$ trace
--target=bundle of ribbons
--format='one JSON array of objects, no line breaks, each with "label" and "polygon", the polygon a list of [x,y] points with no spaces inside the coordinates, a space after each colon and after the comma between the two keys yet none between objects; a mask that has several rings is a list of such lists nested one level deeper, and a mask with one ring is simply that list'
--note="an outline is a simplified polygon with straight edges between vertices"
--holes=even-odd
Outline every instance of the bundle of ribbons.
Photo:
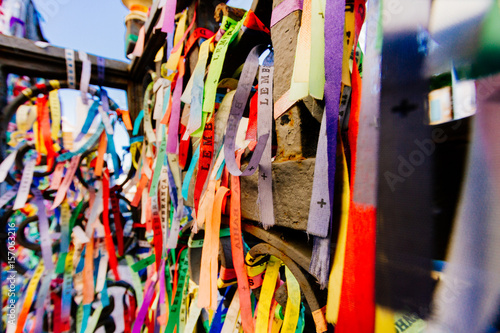
[{"label": "bundle of ribbons", "polygon": [[[120,133],[126,139],[126,128],[133,129],[128,112],[120,109],[103,88],[89,87],[76,102],[76,110],[63,109],[59,97],[59,89],[69,87],[68,82],[50,81],[25,89],[3,110],[2,137],[8,144],[2,148],[5,157],[0,165],[2,182],[5,190],[0,199],[2,212],[1,227],[8,237],[2,238],[2,281],[10,281],[4,300],[4,327],[10,332],[70,331],[76,328],[94,330],[99,326],[115,326],[112,321],[104,322],[102,314],[109,314],[114,306],[114,299],[108,295],[107,287],[121,288],[126,299],[126,317],[131,321],[136,304],[136,292],[132,284],[120,279],[119,261],[129,256],[139,237],[131,229],[135,213],[121,188],[130,179],[124,168],[126,161],[119,155],[129,148],[120,144]],[[101,299],[101,305],[95,309],[91,306],[95,299]],[[76,122],[71,121],[74,111],[81,113]]]},{"label": "bundle of ribbons", "polygon": [[[195,19],[188,26],[186,9],[179,15],[166,11],[165,20],[169,34],[174,36],[157,57],[162,62],[162,53],[168,54],[159,74],[153,74],[145,92],[143,109],[132,125],[128,112],[120,109],[108,96],[105,89],[89,87],[89,59],[81,52],[82,70],[81,93],[73,110],[62,110],[58,88],[76,88],[73,51],[66,50],[68,82],[53,81],[26,89],[3,111],[2,136],[8,144],[0,170],[7,191],[1,196],[2,227],[9,235],[2,243],[5,281],[16,287],[5,296],[5,327],[11,332],[92,332],[102,327],[107,331],[144,332],[192,332],[196,329],[209,332],[262,331],[303,332],[306,308],[301,298],[299,282],[278,257],[262,254],[251,256],[249,250],[254,243],[246,243],[241,230],[239,177],[252,174],[257,169],[264,174],[262,188],[268,199],[272,188],[271,181],[273,89],[273,55],[268,28],[252,13],[221,5],[217,9],[220,13],[220,28],[216,33],[202,27],[192,31]],[[198,53],[198,61],[188,81],[184,60],[195,48]],[[272,202],[262,200],[262,211],[267,228],[273,225]],[[240,170],[241,160],[250,156],[246,171]],[[274,296],[277,289],[285,297],[279,303]],[[76,124],[70,124],[64,116],[76,117]],[[130,141],[120,128],[126,128],[132,135]],[[324,315],[319,311],[319,322],[325,326]],[[223,266],[219,264],[221,251],[225,253]],[[252,116],[244,111],[249,103]]]},{"label": "bundle of ribbons", "polygon": [[[150,81],[145,92],[143,109],[136,120],[131,148],[132,160],[138,171],[132,181],[138,187],[130,204],[141,209],[141,221],[152,240],[153,253],[150,258],[144,299],[133,327],[135,333],[158,326],[167,332],[192,332],[195,328],[212,332],[303,332],[305,325],[306,308],[301,299],[299,282],[278,257],[262,254],[252,256],[249,251],[255,240],[246,240],[242,235],[239,177],[259,173],[259,206],[264,228],[274,225],[272,197],[272,184],[273,54],[269,29],[254,13],[220,4],[214,11],[221,28],[214,32],[204,27],[196,27],[197,5],[190,16],[188,8],[175,16],[170,7],[176,5],[166,1],[157,28],[167,33],[167,42],[156,54],[157,72],[150,72]],[[143,51],[140,37],[134,54],[139,57]],[[198,53],[197,61],[188,67],[192,53]],[[318,321],[326,327],[324,316],[321,310]],[[278,303],[275,292],[285,296]],[[136,136],[141,130],[141,122],[143,135]]]},{"label": "bundle of ribbons", "polygon": [[[0,179],[7,185],[0,199],[2,231],[9,236],[1,239],[3,265],[4,319],[9,332],[92,332],[101,327],[108,332],[279,332],[290,333],[307,331],[366,332],[422,331],[432,292],[430,254],[404,240],[431,211],[425,200],[417,201],[421,209],[403,225],[397,212],[388,215],[392,192],[400,196],[398,203],[410,205],[407,199],[417,182],[424,194],[430,179],[426,162],[408,179],[393,177],[404,141],[425,138],[425,129],[414,109],[423,109],[425,89],[421,68],[425,46],[421,32],[430,1],[406,2],[407,23],[396,19],[382,29],[380,1],[372,0],[366,12],[365,0],[339,1],[282,1],[264,23],[255,13],[221,4],[215,7],[216,31],[198,25],[197,4],[176,13],[176,0],[160,1],[161,16],[155,29],[168,35],[155,57],[157,71],[148,72],[142,110],[132,122],[127,111],[119,109],[103,89],[90,88],[82,81],[74,112],[79,120],[73,128],[62,122],[58,88],[77,85],[53,81],[27,89],[4,110],[0,135],[9,143],[0,166]],[[266,230],[275,230],[272,161],[277,149],[273,144],[273,120],[283,116],[296,102],[311,97],[324,106],[318,143],[307,231],[312,250],[308,274],[282,253],[242,231],[240,178],[258,173],[259,224]],[[302,13],[290,90],[277,98],[273,92],[274,54],[270,29],[296,10]],[[319,289],[327,289],[327,302],[312,305],[308,296],[312,279]],[[132,54],[139,58],[145,50],[143,29]],[[398,67],[381,66],[382,60],[405,66],[408,76],[398,76]],[[364,53],[358,43],[364,22],[368,30]],[[413,91],[397,88],[407,84],[407,77],[414,79]],[[435,318],[433,326],[439,326],[448,313]],[[489,275],[484,278],[497,293],[497,286]],[[490,108],[488,93],[481,105]],[[386,130],[397,122],[400,127],[393,132]],[[466,292],[473,293],[473,285],[465,285]],[[423,247],[433,240],[421,238]],[[393,31],[405,31],[403,38]],[[386,232],[389,226],[399,232]],[[415,282],[409,288],[403,281]]]}]

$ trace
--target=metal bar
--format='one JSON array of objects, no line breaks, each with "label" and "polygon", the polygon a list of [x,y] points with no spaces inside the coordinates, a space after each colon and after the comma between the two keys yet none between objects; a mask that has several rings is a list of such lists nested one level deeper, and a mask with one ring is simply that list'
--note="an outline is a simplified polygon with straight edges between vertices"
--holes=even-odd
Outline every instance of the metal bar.
[{"label": "metal bar", "polygon": [[265,230],[257,226],[246,223],[242,223],[242,227],[243,231],[252,235],[257,238],[258,238],[267,243],[271,244],[279,250],[285,253],[292,258],[299,265],[308,272],[311,259],[311,247],[307,242],[305,233],[288,229],[280,231],[276,228]]},{"label": "metal bar", "polygon": [[[133,122],[136,119],[139,113],[142,108],[143,100],[143,88],[142,84],[133,81],[129,81],[127,89],[128,104],[128,108],[130,112],[130,116]],[[142,133],[142,127],[139,132]]]},{"label": "metal bar", "polygon": [[[274,256],[281,260],[290,270],[299,283],[301,291],[303,294],[308,304],[311,311],[312,312],[320,309],[326,305],[326,297],[321,297],[321,293],[317,285],[310,276],[301,269],[292,258],[270,244],[265,243],[261,243],[254,246],[249,252],[252,257],[256,257],[259,255],[269,254]],[[319,327],[317,327],[318,331]]]},{"label": "metal bar", "polygon": [[[41,47],[37,46],[34,41],[10,36],[0,35],[0,62],[5,72],[15,74],[50,79],[65,80],[67,77],[66,70],[65,49],[53,46]],[[127,88],[129,76],[128,71],[128,64],[121,61],[106,59],[106,71],[104,81],[104,86],[126,90]],[[91,84],[98,84],[97,69],[97,57],[89,54],[89,58],[92,63],[92,67]],[[76,63],[77,81],[81,72],[81,62],[77,60]]]}]

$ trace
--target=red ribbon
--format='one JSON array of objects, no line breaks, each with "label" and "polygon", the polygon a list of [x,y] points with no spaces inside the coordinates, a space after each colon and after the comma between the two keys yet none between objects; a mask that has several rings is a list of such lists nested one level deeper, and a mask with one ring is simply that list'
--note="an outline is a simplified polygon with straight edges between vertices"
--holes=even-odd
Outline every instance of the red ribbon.
[{"label": "red ribbon", "polygon": [[207,39],[213,36],[214,34],[213,32],[205,28],[196,28],[194,32],[191,35],[185,45],[184,50],[184,55],[186,56],[190,51],[193,46],[199,38],[202,38]]},{"label": "red ribbon", "polygon": [[[49,111],[47,100],[47,98],[44,94],[44,96],[37,99],[37,118],[39,126],[39,139],[40,135],[47,152],[47,166],[48,170],[51,170],[53,165],[54,165],[57,154],[54,149],[51,134]],[[39,154],[37,161],[38,164],[41,160],[41,157]]]},{"label": "red ribbon", "polygon": [[[186,166],[187,161],[190,145],[190,137],[189,137],[185,140],[180,139],[179,148],[179,165],[183,170]],[[182,138],[184,135],[186,128],[185,126],[181,124],[180,127],[180,137]]]},{"label": "red ribbon", "polygon": [[200,151],[200,155],[198,165],[198,171],[195,185],[194,196],[194,201],[195,211],[198,212],[198,208],[201,194],[205,184],[210,168],[212,161],[214,151],[214,116],[206,123],[202,138]]},{"label": "red ribbon", "polygon": [[109,256],[109,262],[111,269],[113,271],[116,280],[120,280],[119,274],[117,269],[118,263],[117,259],[114,245],[111,233],[109,222],[109,172],[107,168],[103,174],[102,182],[103,188],[103,223],[105,231],[105,242],[106,246]]},{"label": "red ribbon", "polygon": [[[54,306],[52,314],[53,322],[53,332],[56,333],[60,333],[61,331],[61,298],[57,293],[53,292],[51,294],[52,304],[53,302]],[[59,281],[59,285],[62,285],[62,281]]]},{"label": "red ribbon", "polygon": [[121,220],[119,201],[119,199],[116,192],[117,188],[116,186],[111,189],[110,196],[111,203],[114,219],[114,223],[115,227],[118,246],[118,254],[123,257],[124,253],[124,249],[123,228]]},{"label": "red ribbon", "polygon": [[[352,333],[373,332],[375,323],[375,252],[376,230],[376,207],[353,202],[351,197],[349,213],[349,222],[347,232],[345,261],[338,321],[335,331],[341,333],[345,332]],[[351,154],[351,193],[354,193],[356,157],[356,149],[359,126],[359,115],[361,99],[361,80],[354,56],[352,79],[352,101],[348,137]],[[355,0],[356,12],[355,51],[361,25],[364,19],[364,0]]]}]

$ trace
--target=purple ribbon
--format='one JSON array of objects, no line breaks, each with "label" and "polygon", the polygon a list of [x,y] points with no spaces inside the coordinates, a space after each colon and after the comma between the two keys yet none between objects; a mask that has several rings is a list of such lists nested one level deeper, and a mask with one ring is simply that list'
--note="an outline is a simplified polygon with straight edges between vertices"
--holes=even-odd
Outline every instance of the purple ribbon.
[{"label": "purple ribbon", "polygon": [[134,324],[132,331],[132,333],[140,333],[150,305],[153,296],[154,288],[156,283],[152,281],[150,284],[141,307],[137,315],[137,318]]},{"label": "purple ribbon", "polygon": [[1,208],[16,196],[18,191],[18,185],[17,183],[14,187],[0,197],[0,208]]},{"label": "purple ribbon", "polygon": [[325,16],[325,101],[327,144],[328,166],[328,180],[330,201],[332,204],[334,197],[334,182],[335,176],[337,136],[342,73],[343,44],[344,34],[345,6],[345,2],[337,0],[327,0]]},{"label": "purple ribbon", "polygon": [[43,332],[43,317],[45,310],[44,304],[47,300],[47,296],[50,286],[52,280],[52,276],[53,270],[47,270],[43,279],[38,292],[37,299],[35,305],[35,328],[34,332]]},{"label": "purple ribbon", "polygon": [[246,59],[232,103],[230,114],[228,120],[226,132],[226,142],[224,146],[226,166],[229,172],[235,176],[250,176],[255,172],[265,148],[271,132],[263,134],[258,138],[258,142],[255,148],[247,168],[242,172],[237,165],[235,157],[235,144],[237,131],[239,123],[243,115],[253,83],[255,77],[259,66],[259,57],[265,50],[268,47],[264,45],[256,45],[250,52]]},{"label": "purple ribbon", "polygon": [[54,266],[52,258],[52,244],[49,231],[49,223],[47,215],[46,210],[41,192],[38,189],[34,188],[32,190],[34,194],[35,199],[35,203],[38,209],[38,213],[37,213],[39,220],[38,226],[39,226],[40,241],[43,260],[47,271],[50,271],[54,269]]},{"label": "purple ribbon", "polygon": [[322,115],[322,119],[319,136],[315,163],[315,167],[312,192],[308,218],[307,231],[308,234],[321,237],[327,237],[329,233],[331,210],[329,191],[328,173],[324,172],[328,169],[328,164],[326,125],[326,112]]},{"label": "purple ribbon", "polygon": [[97,60],[98,78],[98,82],[99,86],[100,86],[104,85],[105,71],[105,58],[104,58],[97,56]]},{"label": "purple ribbon", "polygon": [[[343,47],[344,31],[345,9],[345,2],[337,0],[327,0],[325,16],[325,110],[327,142],[328,176],[328,182],[329,202],[333,204],[334,194],[334,187],[336,160],[337,137],[340,97],[341,89]],[[332,240],[327,238],[322,240],[316,240],[311,259],[311,268],[318,277],[325,276],[325,272],[329,271],[330,259],[328,253],[324,253],[325,245]],[[332,215],[330,210],[330,225]],[[320,282],[324,285],[324,280]]]},{"label": "purple ribbon", "polygon": [[324,171],[328,169],[327,143],[326,126],[326,111],[322,118],[315,164],[315,170],[313,184],[313,189],[311,198],[307,228],[307,233],[313,235],[313,253],[309,269],[311,274],[315,276],[320,284],[321,290],[327,287],[330,268],[330,258],[331,238],[330,231],[331,209],[328,184],[329,175]]},{"label": "purple ribbon", "polygon": [[177,153],[178,139],[178,135],[180,116],[181,103],[180,99],[182,94],[183,78],[179,77],[175,88],[173,94],[172,99],[172,103],[173,103],[172,107],[167,144],[167,153],[173,153],[173,154]]},{"label": "purple ribbon", "polygon": [[161,262],[160,269],[158,273],[159,275],[160,290],[159,299],[159,304],[165,304],[170,301],[166,299],[165,279],[165,259],[162,259]]},{"label": "purple ribbon", "polygon": [[21,26],[22,30],[22,36],[25,36],[26,32],[26,29],[25,22],[20,19],[15,17],[11,17],[10,24],[10,29],[11,29],[17,24],[19,24]]},{"label": "purple ribbon", "polygon": [[321,289],[325,289],[328,285],[330,270],[331,242],[331,237],[321,237],[313,236],[313,251],[314,255],[311,257],[311,261],[309,269],[310,273],[317,278]]},{"label": "purple ribbon", "polygon": [[25,23],[24,21],[20,19],[15,17],[11,17],[10,24],[10,28],[11,28],[17,23],[23,26],[24,29]]},{"label": "purple ribbon", "polygon": [[[259,71],[258,104],[258,110],[257,129],[258,135],[270,133],[272,129],[273,113],[273,83],[274,61],[273,52],[271,51],[264,61]],[[272,179],[272,149],[271,144],[272,139],[269,135],[259,166],[258,185],[258,198],[260,213],[260,221],[266,229],[275,224],[273,204]]]},{"label": "purple ribbon", "polygon": [[173,36],[173,34],[175,26],[175,16],[176,10],[177,0],[167,0],[166,4],[165,4],[163,9],[164,15],[164,21],[161,30],[162,32],[170,34]]}]

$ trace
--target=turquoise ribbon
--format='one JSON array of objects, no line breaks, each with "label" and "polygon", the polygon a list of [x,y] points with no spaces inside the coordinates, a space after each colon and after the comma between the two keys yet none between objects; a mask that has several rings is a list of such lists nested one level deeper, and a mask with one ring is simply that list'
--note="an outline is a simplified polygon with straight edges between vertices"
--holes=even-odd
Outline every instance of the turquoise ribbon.
[{"label": "turquoise ribbon", "polygon": [[186,201],[188,198],[189,187],[194,170],[197,164],[200,152],[200,147],[198,147],[195,152],[192,158],[191,163],[187,172],[185,176],[184,181],[182,185],[182,191],[181,189],[182,196]]},{"label": "turquoise ribbon", "polygon": [[74,152],[69,152],[59,155],[56,159],[58,163],[61,162],[71,159],[74,156],[82,154],[94,146],[97,142],[98,141],[101,134],[104,129],[104,125],[101,123],[98,128],[96,132],[91,137],[81,148]]},{"label": "turquoise ribbon", "polygon": [[76,141],[78,141],[82,139],[85,134],[87,134],[98,112],[99,101],[94,101],[94,102],[89,109],[87,115],[86,119],[80,133],[79,134],[75,140]]},{"label": "turquoise ribbon", "polygon": [[132,136],[137,136],[140,128],[140,125],[144,117],[144,110],[141,110],[135,120],[134,123]]}]

